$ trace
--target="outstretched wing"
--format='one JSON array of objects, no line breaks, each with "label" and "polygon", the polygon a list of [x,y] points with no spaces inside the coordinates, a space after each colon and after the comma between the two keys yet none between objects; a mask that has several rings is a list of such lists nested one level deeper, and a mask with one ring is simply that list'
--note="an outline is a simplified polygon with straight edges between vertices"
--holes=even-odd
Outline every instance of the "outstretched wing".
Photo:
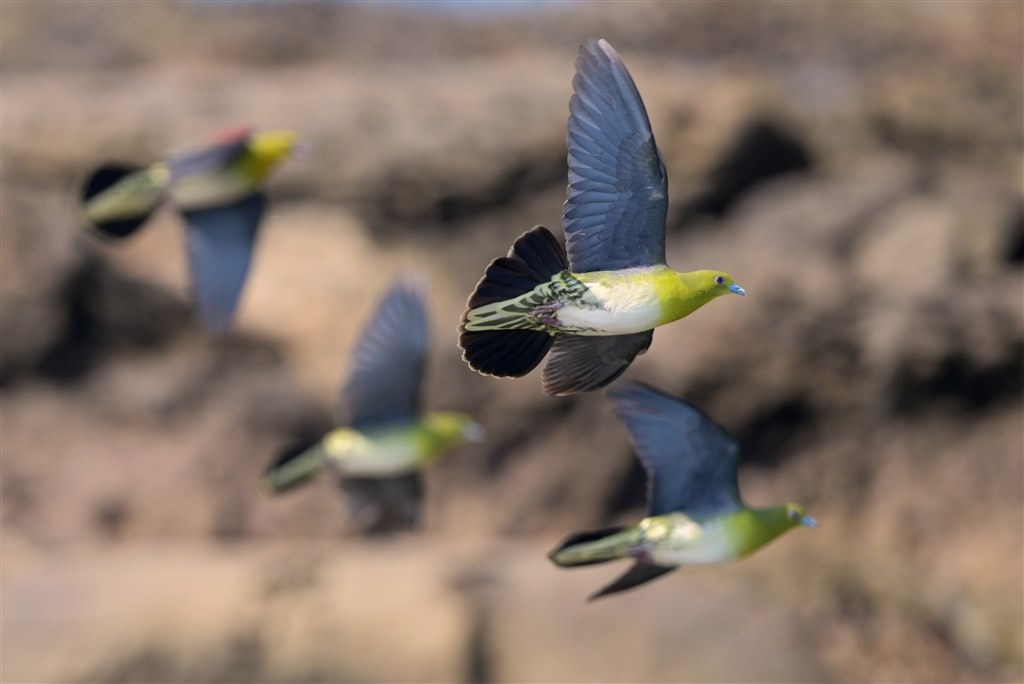
[{"label": "outstretched wing", "polygon": [[239,297],[248,272],[257,231],[266,203],[264,194],[258,192],[229,205],[182,212],[187,224],[186,245],[193,294],[201,317],[206,326],[217,333],[228,328],[233,318]]},{"label": "outstretched wing", "polygon": [[564,227],[570,265],[574,273],[648,266],[665,263],[665,224],[667,208],[667,178],[642,100],[630,75],[617,52],[604,40],[589,39],[581,48],[576,64],[567,135],[569,174],[568,197],[564,207]]},{"label": "outstretched wing", "polygon": [[543,391],[548,395],[561,396],[600,389],[613,381],[625,371],[637,355],[645,352],[650,345],[653,337],[653,330],[637,333],[607,336],[558,335],[555,339],[551,355],[543,371],[542,382]]},{"label": "outstretched wing", "polygon": [[648,473],[648,499],[649,515],[654,516],[679,511],[701,515],[710,515],[736,510],[741,506],[737,483],[738,445],[726,431],[685,400],[665,394],[641,383],[627,381],[609,390],[616,414],[628,427],[639,459]]},{"label": "outstretched wing", "polygon": [[413,419],[419,414],[420,394],[429,334],[429,324],[422,283],[417,279],[408,278],[397,281],[382,299],[353,352],[350,376],[342,388],[342,421],[358,428]]}]

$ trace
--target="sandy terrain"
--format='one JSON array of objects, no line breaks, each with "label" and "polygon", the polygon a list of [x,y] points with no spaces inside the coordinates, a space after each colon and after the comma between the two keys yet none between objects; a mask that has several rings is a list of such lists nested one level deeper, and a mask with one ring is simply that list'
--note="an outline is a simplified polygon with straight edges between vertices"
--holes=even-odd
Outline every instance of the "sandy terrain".
[{"label": "sandy terrain", "polygon": [[[258,682],[1021,681],[1024,677],[1024,235],[1021,5],[1010,3],[594,3],[505,11],[430,13],[421,6],[3,2],[0,6],[0,418],[3,682]],[[638,591],[589,605],[583,599],[621,568],[558,571],[543,556],[565,533],[642,516],[643,476],[603,395],[547,399],[536,376],[503,382],[476,376],[462,363],[453,340],[462,305],[486,263],[535,223],[558,229],[565,184],[565,124],[575,48],[588,35],[603,35],[620,49],[644,96],[671,180],[669,262],[680,269],[713,267],[731,273],[751,295],[723,300],[665,329],[628,373],[693,399],[742,439],[741,488],[752,506],[799,500],[820,520],[733,567],[686,569]],[[488,441],[460,448],[429,470],[422,532],[369,538],[360,535],[327,477],[274,500],[257,491],[256,477],[284,444],[330,427],[338,384],[361,324],[394,275],[411,267],[429,275],[434,339],[426,397],[431,407],[470,411],[489,429]],[[272,201],[234,334],[210,340],[190,316],[179,218],[167,209],[138,237],[116,247],[89,240],[74,222],[74,189],[91,165],[107,158],[142,161],[236,123],[295,129],[311,146],[270,183]]]}]

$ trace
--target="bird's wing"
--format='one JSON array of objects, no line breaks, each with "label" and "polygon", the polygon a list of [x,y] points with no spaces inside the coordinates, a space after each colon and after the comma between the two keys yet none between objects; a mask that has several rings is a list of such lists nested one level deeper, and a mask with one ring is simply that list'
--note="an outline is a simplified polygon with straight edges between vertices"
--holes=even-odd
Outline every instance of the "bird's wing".
[{"label": "bird's wing", "polygon": [[677,566],[665,566],[645,563],[637,561],[629,570],[613,582],[592,595],[587,599],[591,601],[598,598],[630,589],[659,577],[674,570]]},{"label": "bird's wing", "polygon": [[265,195],[257,192],[241,200],[225,206],[183,211],[187,226],[186,244],[193,294],[203,321],[212,331],[221,332],[230,325],[249,267],[257,231],[266,203]]},{"label": "bird's wing", "polygon": [[589,39],[581,48],[576,64],[568,125],[568,192],[563,221],[570,264],[573,272],[585,272],[657,265],[665,262],[665,223],[667,208],[667,179],[663,162],[657,149],[645,108],[633,80],[617,52],[604,40]]},{"label": "bird's wing", "polygon": [[237,160],[246,152],[250,138],[249,132],[245,130],[221,139],[214,144],[199,148],[187,149],[169,156],[167,163],[173,181],[189,176],[222,170]]},{"label": "bird's wing", "polygon": [[627,382],[614,387],[609,393],[616,414],[628,427],[639,459],[648,473],[648,496],[649,516],[655,516],[677,511],[709,515],[736,510],[741,506],[737,483],[738,445],[726,431],[685,400],[665,394],[641,383]]},{"label": "bird's wing", "polygon": [[429,334],[429,324],[422,280],[418,278],[405,278],[396,282],[382,299],[360,339],[353,354],[350,374],[342,389],[340,420],[357,428],[404,420],[412,420],[419,414],[420,394]]},{"label": "bird's wing", "polygon": [[609,336],[588,336],[566,335],[556,336],[550,357],[543,371],[542,380],[543,391],[548,395],[559,396],[596,390],[609,384],[625,371],[637,355],[643,353],[650,346],[653,336],[653,330],[638,333]]},{"label": "bird's wing", "polygon": [[424,481],[421,473],[415,472],[386,478],[378,478],[342,476],[338,477],[338,486],[358,529],[365,535],[382,534],[416,529],[420,522],[424,492]]}]

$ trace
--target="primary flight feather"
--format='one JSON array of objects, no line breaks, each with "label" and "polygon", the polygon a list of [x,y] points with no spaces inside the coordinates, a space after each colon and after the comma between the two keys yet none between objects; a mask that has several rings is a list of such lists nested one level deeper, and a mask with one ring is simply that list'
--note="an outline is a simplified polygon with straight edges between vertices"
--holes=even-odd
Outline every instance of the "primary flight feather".
[{"label": "primary flight feather", "polygon": [[565,251],[547,228],[539,225],[516,240],[507,256],[492,261],[470,298],[460,326],[459,344],[469,365],[482,374],[516,378],[532,371],[550,350],[552,355],[543,372],[542,387],[547,394],[564,395],[595,390],[613,381],[651,344],[654,327],[683,318],[721,294],[746,294],[727,273],[708,270],[677,272],[665,265],[665,224],[667,209],[667,178],[639,92],[619,55],[606,40],[589,39],[579,50],[568,124],[568,193],[564,209]]},{"label": "primary flight feather", "polygon": [[192,292],[202,321],[212,331],[221,332],[230,326],[248,271],[258,228],[265,209],[266,199],[261,189],[270,174],[296,147],[296,135],[290,131],[252,132],[241,129],[226,133],[212,145],[171,155],[167,159],[145,167],[123,164],[106,164],[91,172],[82,189],[81,219],[97,234],[110,239],[122,239],[137,231],[163,201],[168,200],[180,210],[186,222],[186,244]]},{"label": "primary flight feather", "polygon": [[616,414],[628,427],[636,452],[648,475],[648,516],[636,524],[572,534],[548,555],[555,564],[564,567],[576,567],[625,558],[634,558],[634,566],[617,580],[593,595],[592,599],[629,589],[668,573],[682,564],[715,564],[731,562],[748,555],[785,532],[800,525],[813,527],[817,524],[798,503],[753,510],[742,503],[737,484],[738,445],[727,432],[690,403],[640,383],[620,383],[609,392]]}]

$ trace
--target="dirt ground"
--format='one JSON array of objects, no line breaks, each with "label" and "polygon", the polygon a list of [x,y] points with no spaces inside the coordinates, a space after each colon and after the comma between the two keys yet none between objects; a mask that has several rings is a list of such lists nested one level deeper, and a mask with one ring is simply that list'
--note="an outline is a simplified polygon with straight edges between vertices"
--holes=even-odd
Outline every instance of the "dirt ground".
[{"label": "dirt ground", "polygon": [[[1014,682],[1024,680],[1024,36],[1024,8],[1018,3],[529,3],[517,8],[485,5],[23,2],[0,2],[0,474],[2,672],[4,682]],[[589,35],[609,38],[628,63],[646,104],[670,176],[669,263],[678,269],[714,268],[730,272],[750,295],[723,299],[658,333],[627,374],[690,398],[741,438],[741,489],[751,506],[800,501],[818,519],[741,563],[723,568],[686,568],[637,591],[589,604],[584,598],[622,568],[558,570],[544,556],[569,531],[636,519],[643,514],[644,477],[602,393],[558,400],[541,395],[539,376],[503,382],[473,374],[460,359],[454,332],[466,298],[487,263],[533,224],[559,229],[565,189],[565,126],[576,48]],[[425,395],[430,408],[469,411],[489,430],[486,442],[461,447],[429,469],[422,531],[395,535],[361,535],[329,477],[274,499],[258,491],[257,476],[283,446],[331,427],[338,385],[360,327],[393,276],[415,268],[430,278],[433,345]],[[75,222],[75,190],[90,167],[108,158],[141,162],[235,124],[295,129],[310,146],[268,184],[272,201],[233,333],[215,340],[198,328],[188,301],[180,218],[165,208],[146,231],[119,246],[92,241]]]}]

